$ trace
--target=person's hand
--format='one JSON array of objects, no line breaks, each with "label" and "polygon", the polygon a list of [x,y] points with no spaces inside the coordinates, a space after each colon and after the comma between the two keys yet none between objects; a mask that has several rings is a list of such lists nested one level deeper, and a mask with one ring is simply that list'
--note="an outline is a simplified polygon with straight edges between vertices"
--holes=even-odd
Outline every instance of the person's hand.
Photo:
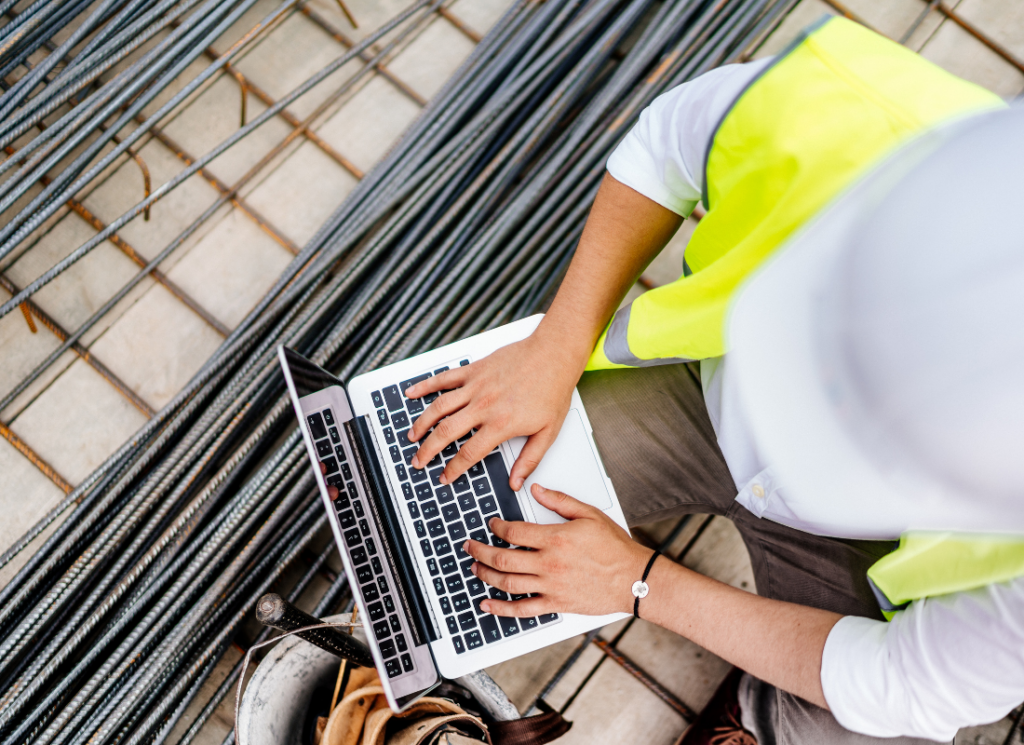
[{"label": "person's hand", "polygon": [[435,429],[421,444],[410,465],[421,469],[447,446],[472,430],[477,430],[447,465],[439,481],[448,485],[502,442],[517,436],[529,437],[510,473],[510,487],[517,491],[534,470],[557,435],[568,412],[573,389],[586,363],[586,356],[569,354],[563,346],[549,340],[541,334],[535,333],[526,339],[497,350],[490,355],[465,367],[459,367],[429,378],[405,390],[408,397],[417,398],[439,391],[446,391],[430,404],[409,430],[409,441],[417,442],[435,425]]},{"label": "person's hand", "polygon": [[[339,495],[338,489],[335,486],[329,485],[327,487],[328,495],[332,502],[337,500]],[[320,465],[320,470],[322,475],[326,475],[326,465],[322,462],[318,465]]]},{"label": "person's hand", "polygon": [[633,583],[640,578],[652,551],[634,542],[626,532],[601,511],[560,492],[533,485],[532,494],[539,503],[570,521],[559,525],[540,525],[528,522],[508,522],[495,518],[490,521],[491,532],[511,544],[535,549],[531,551],[497,548],[469,539],[464,548],[476,561],[472,566],[473,573],[484,582],[511,595],[539,594],[535,597],[513,601],[487,599],[480,605],[484,610],[499,616],[528,617],[557,612],[597,615],[619,612],[632,612],[634,600],[631,590]]}]

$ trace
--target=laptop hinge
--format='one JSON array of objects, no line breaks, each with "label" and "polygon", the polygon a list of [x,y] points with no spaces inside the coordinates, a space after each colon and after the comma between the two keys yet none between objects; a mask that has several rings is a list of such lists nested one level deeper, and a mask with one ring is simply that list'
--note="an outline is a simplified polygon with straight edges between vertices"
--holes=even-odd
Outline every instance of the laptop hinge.
[{"label": "laptop hinge", "polygon": [[416,645],[428,644],[440,638],[432,620],[413,561],[413,556],[405,541],[401,522],[380,466],[375,445],[365,415],[354,418],[344,425],[354,446],[355,464],[383,545],[382,552],[391,569],[391,573],[398,584],[397,594],[407,617],[411,622],[412,631]]}]

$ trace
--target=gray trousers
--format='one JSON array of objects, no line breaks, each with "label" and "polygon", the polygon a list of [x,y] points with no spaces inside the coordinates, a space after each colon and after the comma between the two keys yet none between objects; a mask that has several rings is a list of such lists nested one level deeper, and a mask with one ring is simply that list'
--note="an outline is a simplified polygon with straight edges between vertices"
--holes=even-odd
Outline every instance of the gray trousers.
[{"label": "gray trousers", "polygon": [[[842,540],[811,535],[755,516],[735,500],[736,489],[717,443],[704,401],[697,364],[691,363],[636,369],[585,373],[578,386],[603,460],[630,526],[690,514],[712,514],[726,517],[736,524],[750,556],[759,595],[849,615],[883,619],[865,577],[869,566],[892,549],[889,542]],[[749,722],[761,745],[809,745],[887,743],[906,745],[932,741],[906,738],[880,740],[844,730],[828,711],[759,681],[745,679],[742,687],[745,724]]]}]

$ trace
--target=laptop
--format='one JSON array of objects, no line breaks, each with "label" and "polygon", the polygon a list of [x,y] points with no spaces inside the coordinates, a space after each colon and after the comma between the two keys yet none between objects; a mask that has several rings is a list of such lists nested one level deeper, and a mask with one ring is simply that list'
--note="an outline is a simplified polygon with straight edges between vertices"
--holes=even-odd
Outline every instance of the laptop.
[{"label": "laptop", "polygon": [[[449,486],[438,483],[438,475],[470,435],[452,444],[421,471],[409,464],[419,445],[407,441],[408,428],[439,393],[416,400],[403,395],[406,388],[430,376],[477,361],[501,347],[530,336],[542,316],[533,316],[357,376],[345,384],[301,355],[282,346],[277,351],[309,457],[388,702],[399,713],[446,678],[451,680],[622,619],[624,613],[598,617],[557,613],[522,619],[496,617],[480,610],[480,602],[487,597],[506,599],[508,595],[482,582],[469,570],[474,560],[461,550],[466,538],[506,547],[487,527],[491,517],[548,524],[565,521],[533,500],[529,490],[533,483],[563,491],[604,511],[623,528],[627,527],[613,487],[604,470],[581,399],[574,389],[571,406],[556,441],[518,493],[509,487],[509,470],[527,440],[519,436],[500,445]],[[331,503],[327,485],[336,487],[340,497]]]}]

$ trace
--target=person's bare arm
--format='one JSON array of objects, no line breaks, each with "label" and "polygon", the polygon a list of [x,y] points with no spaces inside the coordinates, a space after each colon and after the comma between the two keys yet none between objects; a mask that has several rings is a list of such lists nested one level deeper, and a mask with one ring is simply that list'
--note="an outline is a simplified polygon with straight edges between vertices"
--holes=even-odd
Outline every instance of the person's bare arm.
[{"label": "person's bare arm", "polygon": [[517,491],[539,462],[556,435],[569,408],[572,390],[582,373],[598,337],[621,300],[651,259],[662,249],[681,224],[682,218],[605,174],[568,272],[545,318],[530,337],[470,365],[435,376],[405,391],[413,399],[442,390],[449,390],[430,405],[411,428],[408,439],[418,442],[435,423],[437,429],[423,441],[411,464],[419,469],[451,442],[475,428],[477,432],[447,466],[441,480],[450,483],[500,443],[518,435],[530,437],[510,473],[510,485]]},{"label": "person's bare arm", "polygon": [[[476,560],[472,571],[487,584],[514,594],[537,593],[537,597],[516,601],[484,600],[482,609],[500,616],[531,617],[546,613],[565,612],[593,615],[633,611],[632,583],[641,577],[652,551],[637,544],[603,512],[563,494],[534,485],[533,496],[540,503],[570,520],[560,526],[491,520],[491,531],[510,543],[535,549],[531,551],[501,549],[468,540],[465,548]],[[758,678],[827,709],[820,678],[822,656],[827,635],[841,616],[830,612],[761,597],[711,579],[664,558],[657,559],[648,578],[650,593],[640,604],[640,617],[684,636]]]}]

